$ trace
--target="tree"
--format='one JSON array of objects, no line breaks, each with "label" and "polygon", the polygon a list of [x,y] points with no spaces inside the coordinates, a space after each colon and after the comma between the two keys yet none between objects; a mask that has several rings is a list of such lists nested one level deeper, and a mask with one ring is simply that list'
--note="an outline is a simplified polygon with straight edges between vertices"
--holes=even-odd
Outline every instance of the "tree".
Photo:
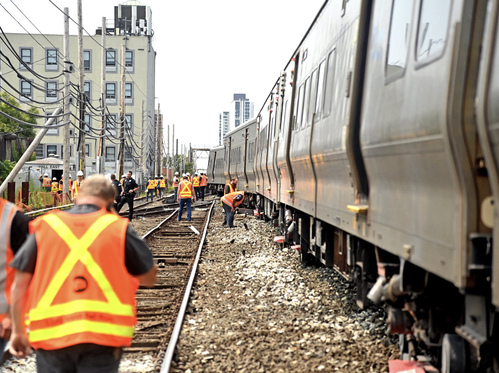
[{"label": "tree", "polygon": [[[0,97],[11,105],[9,105],[4,102],[0,101],[0,111],[22,121],[34,124],[37,124],[37,119],[34,115],[27,114],[15,108],[20,108],[20,103],[6,92],[0,92]],[[35,131],[33,127],[21,124],[3,115],[0,115],[0,132],[10,133],[14,133],[21,137],[35,137]],[[33,107],[32,107],[27,111],[32,114],[39,114],[39,110]]]}]

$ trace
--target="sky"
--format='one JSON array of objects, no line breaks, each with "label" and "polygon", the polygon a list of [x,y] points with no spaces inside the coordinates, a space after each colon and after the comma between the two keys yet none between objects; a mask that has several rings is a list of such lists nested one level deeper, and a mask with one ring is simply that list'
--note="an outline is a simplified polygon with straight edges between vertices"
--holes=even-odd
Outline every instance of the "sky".
[{"label": "sky", "polygon": [[[219,113],[229,109],[234,93],[244,93],[254,103],[256,116],[281,71],[288,61],[323,4],[325,0],[175,0],[141,0],[142,4],[150,6],[152,11],[153,47],[157,53],[156,62],[156,105],[160,103],[164,125],[175,125],[175,137],[179,139],[179,144],[191,144],[198,147],[210,147],[218,144]],[[26,27],[30,33],[38,33],[16,8],[15,3],[44,34],[63,34],[63,14],[47,0],[0,0],[1,4]],[[114,6],[120,4],[119,0],[83,0],[83,25],[92,35],[101,24],[102,17],[114,18]],[[5,32],[24,32],[20,26],[0,6],[0,24]],[[52,0],[59,8],[68,7],[72,18],[77,20],[77,0]],[[71,23],[70,34],[77,34],[77,27]]]}]

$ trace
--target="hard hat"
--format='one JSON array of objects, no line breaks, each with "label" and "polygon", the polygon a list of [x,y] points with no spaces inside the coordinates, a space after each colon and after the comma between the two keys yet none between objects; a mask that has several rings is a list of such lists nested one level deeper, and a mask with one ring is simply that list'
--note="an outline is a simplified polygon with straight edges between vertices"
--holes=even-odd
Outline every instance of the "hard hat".
[{"label": "hard hat", "polygon": [[70,174],[69,179],[71,179],[72,178]]},{"label": "hard hat", "polygon": [[44,176],[48,177],[48,173],[45,173]]},{"label": "hard hat", "polygon": [[195,173],[193,174],[197,176],[198,174],[199,173]]},{"label": "hard hat", "polygon": [[77,176],[83,176],[83,172],[81,170],[77,172]]},{"label": "hard hat", "polygon": [[186,173],[186,176],[190,176],[190,173]]},{"label": "hard hat", "polygon": [[160,178],[163,178],[163,175],[160,175]]},{"label": "hard hat", "polygon": [[185,174],[182,174],[182,177],[185,178],[187,177],[187,174],[183,173]]},{"label": "hard hat", "polygon": [[175,175],[178,176],[179,174],[179,172],[175,172]]},{"label": "hard hat", "polygon": [[124,173],[122,176],[123,178],[127,176],[125,175]]},{"label": "hard hat", "polygon": [[54,176],[52,180],[54,181],[57,181],[57,178],[55,177]]}]

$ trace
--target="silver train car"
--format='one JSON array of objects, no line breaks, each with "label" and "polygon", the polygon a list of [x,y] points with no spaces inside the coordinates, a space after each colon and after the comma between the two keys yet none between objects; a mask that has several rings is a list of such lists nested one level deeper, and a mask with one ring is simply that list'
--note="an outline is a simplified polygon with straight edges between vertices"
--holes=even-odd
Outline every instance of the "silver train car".
[{"label": "silver train car", "polygon": [[239,188],[252,192],[259,214],[280,226],[287,242],[299,245],[302,262],[319,262],[333,268],[357,285],[357,302],[360,308],[384,301],[390,304],[388,322],[391,333],[399,333],[402,356],[409,360],[431,351],[434,364],[443,372],[499,372],[499,236],[499,217],[495,200],[499,200],[499,0],[331,0],[325,2],[307,33],[275,82],[256,118],[226,135],[224,146],[213,149],[210,159],[211,168],[223,156],[223,173],[214,171],[209,183],[221,187],[234,175],[240,179]]}]

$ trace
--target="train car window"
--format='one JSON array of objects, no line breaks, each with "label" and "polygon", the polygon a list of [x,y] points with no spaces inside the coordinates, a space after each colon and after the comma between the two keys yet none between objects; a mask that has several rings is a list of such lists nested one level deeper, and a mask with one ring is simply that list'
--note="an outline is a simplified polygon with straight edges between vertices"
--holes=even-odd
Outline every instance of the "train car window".
[{"label": "train car window", "polygon": [[328,117],[331,112],[333,98],[334,84],[335,75],[336,55],[336,48],[328,56],[327,68],[326,77],[326,83],[324,101],[324,117]]},{"label": "train car window", "polygon": [[248,162],[253,162],[254,158],[254,154],[255,142],[252,142],[248,144]]},{"label": "train car window", "polygon": [[312,72],[310,84],[311,85],[310,92],[309,104],[307,121],[307,125],[310,125],[311,122],[315,111],[315,107],[317,95],[318,77],[318,71],[317,69]]},{"label": "train car window", "polygon": [[282,137],[284,133],[284,128],[287,123],[288,123],[289,119],[288,110],[288,102],[287,100],[284,104],[284,111],[282,119],[280,126],[280,131]]},{"label": "train car window", "polygon": [[322,106],[322,102],[324,90],[325,67],[326,62],[327,61],[323,61],[319,66],[319,70],[317,88],[315,107],[315,121],[318,121],[320,118]]},{"label": "train car window", "polygon": [[305,82],[304,100],[303,107],[303,116],[301,122],[302,126],[305,127],[307,123],[308,116],[308,112],[310,96],[310,90],[311,92],[310,85],[311,87],[310,77],[308,77]]},{"label": "train car window", "polygon": [[302,84],[299,89],[298,95],[297,106],[297,111],[295,123],[295,129],[299,129],[300,128],[301,118],[303,106],[303,100],[304,94],[305,84]]},{"label": "train car window", "polygon": [[445,0],[433,1],[423,0],[421,5],[418,28],[418,35],[416,47],[416,57],[417,61],[426,61],[438,58],[443,54],[446,44],[447,33],[450,17],[451,0]]},{"label": "train car window", "polygon": [[385,74],[387,78],[395,77],[403,75],[407,61],[407,55],[409,40],[409,35],[411,24],[413,5],[413,1],[403,0],[394,0],[393,2],[390,26],[387,50],[387,54]]}]

